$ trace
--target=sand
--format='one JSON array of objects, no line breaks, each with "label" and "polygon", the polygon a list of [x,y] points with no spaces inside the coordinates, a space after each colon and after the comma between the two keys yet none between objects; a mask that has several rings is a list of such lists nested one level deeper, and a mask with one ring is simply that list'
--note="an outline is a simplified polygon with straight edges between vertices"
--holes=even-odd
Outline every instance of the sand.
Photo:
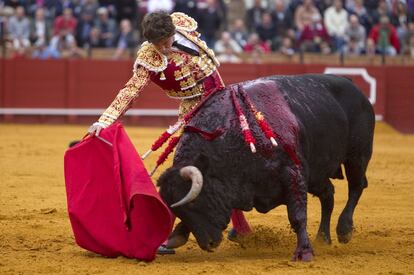
[{"label": "sand", "polygon": [[[155,261],[148,263],[122,257],[109,259],[84,250],[75,244],[66,210],[66,199],[63,175],[63,156],[68,142],[83,135],[87,126],[7,125],[0,123],[0,274],[33,274],[44,273],[85,274],[277,274],[295,274],[305,272],[311,274],[414,274],[414,136],[401,135],[383,123],[379,123],[376,128],[373,158],[368,169],[369,186],[363,194],[354,216],[355,232],[352,241],[345,245],[338,243],[335,233],[336,222],[346,200],[347,186],[346,181],[335,181],[335,207],[332,220],[333,243],[330,247],[314,243],[315,257],[311,263],[290,262],[296,243],[296,238],[290,228],[284,205],[264,215],[254,211],[247,213],[247,217],[255,229],[255,233],[244,248],[225,239],[215,253],[208,253],[199,249],[192,236],[187,245],[178,249],[176,255],[158,256]],[[163,129],[127,127],[127,131],[140,153],[146,150]],[[309,195],[308,230],[313,241],[319,224],[320,208],[318,199]],[[144,161],[148,169],[154,168],[156,154]],[[170,159],[155,176],[172,163]]]}]

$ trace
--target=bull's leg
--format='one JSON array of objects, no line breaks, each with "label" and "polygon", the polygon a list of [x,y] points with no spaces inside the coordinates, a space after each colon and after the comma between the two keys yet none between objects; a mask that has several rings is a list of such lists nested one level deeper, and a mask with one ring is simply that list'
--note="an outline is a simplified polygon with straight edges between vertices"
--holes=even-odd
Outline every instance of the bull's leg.
[{"label": "bull's leg", "polygon": [[307,231],[307,186],[300,172],[296,169],[288,170],[289,175],[292,180],[290,184],[287,189],[288,195],[287,204],[288,216],[291,226],[296,234],[297,236],[297,246],[293,256],[292,260],[296,261],[299,260],[304,261],[308,261],[312,260],[313,254],[313,250],[309,238]]},{"label": "bull's leg", "polygon": [[367,187],[367,180],[365,175],[366,169],[368,163],[368,159],[362,158],[361,159],[348,161],[344,164],[347,178],[348,182],[348,200],[346,205],[344,209],[339,218],[336,230],[339,242],[343,243],[347,243],[351,240],[352,236],[353,226],[353,214],[356,206],[363,191],[363,189]]},{"label": "bull's leg", "polygon": [[317,195],[320,201],[321,207],[321,220],[319,229],[317,235],[316,240],[320,241],[327,244],[331,244],[330,226],[331,216],[333,210],[334,204],[334,187],[329,179],[327,179],[326,188],[322,193]]}]

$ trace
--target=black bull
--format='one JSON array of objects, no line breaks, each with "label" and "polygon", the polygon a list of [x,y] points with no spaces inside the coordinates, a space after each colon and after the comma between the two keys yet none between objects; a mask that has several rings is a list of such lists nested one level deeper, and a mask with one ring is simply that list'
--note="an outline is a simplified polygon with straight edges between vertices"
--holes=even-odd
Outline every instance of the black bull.
[{"label": "black bull", "polygon": [[[364,188],[367,187],[366,170],[371,157],[375,119],[372,106],[367,99],[349,79],[330,75],[304,75],[302,76],[275,76],[242,83],[240,84],[258,110],[262,112],[272,129],[280,136],[277,147],[273,147],[271,143],[264,135],[245,105],[241,104],[252,131],[257,140],[257,153],[252,153],[244,141],[239,122],[231,100],[229,89],[221,91],[211,97],[190,122],[190,125],[205,132],[213,132],[219,129],[224,130],[220,136],[210,141],[193,131],[184,133],[175,155],[173,166],[164,172],[158,182],[162,198],[170,205],[186,197],[186,201],[183,205],[171,207],[174,214],[182,220],[172,235],[182,234],[186,241],[191,230],[201,249],[210,250],[218,246],[222,238],[222,232],[228,225],[232,208],[250,212],[254,206],[260,213],[265,213],[282,204],[287,205],[289,221],[297,236],[297,245],[294,255],[294,260],[311,260],[313,253],[307,231],[307,192],[319,197],[321,205],[321,220],[317,238],[327,243],[331,243],[330,230],[330,221],[334,203],[334,187],[329,178],[343,178],[341,165],[344,166],[348,182],[348,201],[339,218],[336,230],[339,242],[346,243],[351,239],[353,227],[353,213]],[[183,167],[189,167],[191,171],[183,173]],[[194,193],[193,189],[202,188]]]}]

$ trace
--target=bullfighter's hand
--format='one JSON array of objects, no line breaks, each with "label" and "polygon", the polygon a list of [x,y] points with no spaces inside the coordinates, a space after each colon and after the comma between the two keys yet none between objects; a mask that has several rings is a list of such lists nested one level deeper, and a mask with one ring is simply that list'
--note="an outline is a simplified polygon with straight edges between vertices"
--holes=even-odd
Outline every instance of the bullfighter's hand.
[{"label": "bullfighter's hand", "polygon": [[98,123],[95,123],[91,125],[88,130],[88,133],[91,135],[99,136],[100,132],[105,128],[102,124]]}]

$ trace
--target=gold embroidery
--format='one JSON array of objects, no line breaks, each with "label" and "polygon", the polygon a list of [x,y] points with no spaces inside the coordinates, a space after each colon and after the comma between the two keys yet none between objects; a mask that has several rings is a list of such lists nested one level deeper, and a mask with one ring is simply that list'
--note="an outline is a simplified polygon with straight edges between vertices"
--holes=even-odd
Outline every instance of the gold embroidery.
[{"label": "gold embroidery", "polygon": [[167,91],[167,95],[172,98],[192,98],[198,96],[200,96],[204,91],[204,89],[202,83],[184,91],[175,91],[173,90]]},{"label": "gold embroidery", "polygon": [[180,69],[176,70],[174,73],[175,80],[179,81],[180,80],[190,75],[191,74],[190,70],[188,66],[185,66]]},{"label": "gold embroidery", "polygon": [[186,90],[195,86],[196,84],[196,82],[193,77],[189,76],[191,77],[188,77],[188,78],[181,81],[180,82],[180,86],[182,91],[185,90]]},{"label": "gold embroidery", "polygon": [[196,106],[196,104],[200,102],[201,98],[201,96],[197,96],[197,97],[182,100],[179,107],[179,119],[181,119]]},{"label": "gold embroidery", "polygon": [[148,83],[150,79],[149,76],[149,71],[140,65],[135,71],[133,76],[130,79],[125,85],[123,89],[121,89],[115,99],[99,119],[98,121],[106,125],[110,125],[124,113],[130,106],[135,98],[137,98],[139,94]]},{"label": "gold embroidery", "polygon": [[179,53],[172,53],[170,56],[170,57],[172,60],[176,65],[177,66],[178,66],[182,65],[184,61],[182,57]]},{"label": "gold embroidery", "polygon": [[196,30],[198,26],[196,21],[194,19],[187,15],[183,13],[179,12],[174,12],[176,13],[172,13],[171,16],[173,23],[176,27],[176,29],[185,31],[190,32],[194,31]]},{"label": "gold embroidery", "polygon": [[168,61],[166,56],[158,51],[153,44],[146,41],[141,46],[137,53],[137,57],[133,68],[137,68],[139,64],[148,70],[156,72],[160,72],[166,69],[168,64]]}]

